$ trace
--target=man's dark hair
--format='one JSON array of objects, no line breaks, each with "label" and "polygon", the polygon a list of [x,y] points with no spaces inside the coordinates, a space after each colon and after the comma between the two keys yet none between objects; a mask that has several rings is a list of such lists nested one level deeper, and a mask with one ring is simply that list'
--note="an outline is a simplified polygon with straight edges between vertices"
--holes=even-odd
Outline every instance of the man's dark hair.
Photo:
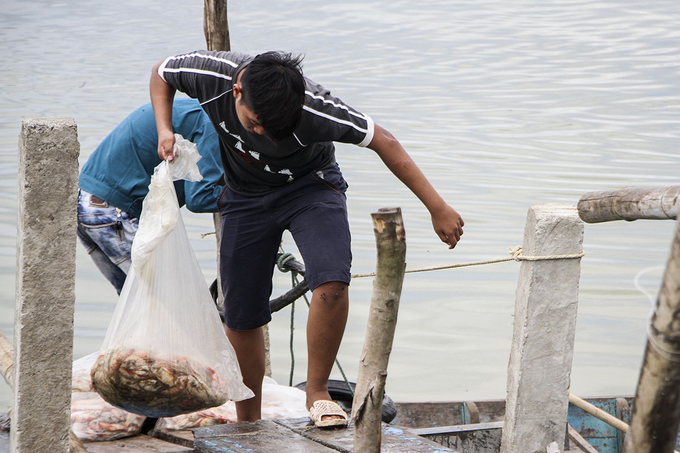
[{"label": "man's dark hair", "polygon": [[258,120],[268,135],[275,140],[281,140],[292,134],[299,121],[304,100],[305,84],[301,65],[303,56],[295,56],[289,53],[273,51],[258,55],[248,65],[241,76],[242,94],[242,102],[257,116]]}]

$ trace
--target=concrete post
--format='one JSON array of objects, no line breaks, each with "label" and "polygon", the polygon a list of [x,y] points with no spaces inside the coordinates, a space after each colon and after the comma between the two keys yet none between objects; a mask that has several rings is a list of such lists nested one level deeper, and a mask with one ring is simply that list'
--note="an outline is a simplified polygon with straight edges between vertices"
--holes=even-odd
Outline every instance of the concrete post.
[{"label": "concrete post", "polygon": [[[539,450],[556,441],[560,447],[564,445],[567,422],[568,400],[573,352],[574,334],[577,310],[580,269],[580,258],[524,261],[521,265],[516,297],[513,338],[508,369],[506,412],[500,453],[522,453]],[[560,204],[535,205],[529,209],[525,231],[522,255],[526,257],[538,257],[556,255],[577,255],[582,252],[583,226],[575,206]]]},{"label": "concrete post", "polygon": [[73,349],[73,321],[75,294],[75,260],[79,146],[75,121],[69,118],[26,119],[22,125],[19,144],[19,185],[17,235],[16,306],[14,320],[15,363],[14,372],[14,402],[9,450],[13,453],[54,452],[69,452],[72,353]]}]

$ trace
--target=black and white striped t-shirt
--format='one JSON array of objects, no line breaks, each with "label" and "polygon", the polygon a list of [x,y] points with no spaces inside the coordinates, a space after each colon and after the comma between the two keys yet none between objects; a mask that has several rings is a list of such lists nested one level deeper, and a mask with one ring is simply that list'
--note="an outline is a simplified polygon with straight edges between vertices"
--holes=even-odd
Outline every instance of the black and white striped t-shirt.
[{"label": "black and white striped t-shirt", "polygon": [[320,85],[306,79],[305,99],[300,121],[292,136],[276,142],[265,136],[250,133],[241,124],[237,117],[232,89],[237,76],[253,57],[235,52],[217,52],[199,51],[167,58],[159,68],[159,75],[174,88],[198,100],[210,118],[220,138],[221,151],[227,185],[233,191],[246,195],[262,195],[315,170],[322,170],[335,164],[334,141],[367,146],[373,138],[374,124],[371,118],[349,107]]}]

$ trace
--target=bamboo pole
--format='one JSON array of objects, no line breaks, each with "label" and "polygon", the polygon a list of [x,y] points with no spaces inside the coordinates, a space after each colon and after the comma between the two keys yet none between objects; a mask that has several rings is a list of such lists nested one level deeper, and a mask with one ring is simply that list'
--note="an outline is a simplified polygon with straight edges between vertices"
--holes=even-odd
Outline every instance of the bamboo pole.
[{"label": "bamboo pole", "polygon": [[575,406],[603,421],[615,428],[625,433],[629,430],[629,425],[605,411],[597,407],[573,394],[569,393],[569,402]]},{"label": "bamboo pole", "polygon": [[673,186],[666,188],[656,188],[652,189],[635,187],[630,187],[614,190],[587,193],[578,201],[578,212],[582,220],[589,223],[596,223],[617,220],[633,221],[639,219],[676,219],[678,212],[678,199],[680,195],[680,186]]},{"label": "bamboo pole", "polygon": [[[577,396],[570,393],[569,398],[570,403],[601,420],[624,433],[627,433],[631,426],[603,410],[582,399]],[[673,453],[678,453],[677,450],[673,450]]]},{"label": "bamboo pole", "polygon": [[388,208],[372,214],[377,248],[377,266],[366,334],[359,369],[355,394],[353,401],[352,419],[355,423],[355,432],[354,445],[355,451],[372,452],[380,450],[380,437],[383,393],[387,367],[392,347],[405,268],[405,255],[406,251],[405,234],[400,208]]},{"label": "bamboo pole", "polygon": [[[14,387],[13,374],[13,369],[14,353],[12,345],[4,334],[0,331],[0,372],[8,385],[12,388]],[[89,453],[78,437],[70,429],[69,438],[70,444],[69,449],[70,453]]]},{"label": "bamboo pole", "polygon": [[676,230],[656,306],[649,324],[648,337],[645,354],[634,401],[631,425],[625,440],[624,453],[661,453],[672,452],[677,440],[678,431],[680,426],[680,359],[680,223],[676,221]]}]

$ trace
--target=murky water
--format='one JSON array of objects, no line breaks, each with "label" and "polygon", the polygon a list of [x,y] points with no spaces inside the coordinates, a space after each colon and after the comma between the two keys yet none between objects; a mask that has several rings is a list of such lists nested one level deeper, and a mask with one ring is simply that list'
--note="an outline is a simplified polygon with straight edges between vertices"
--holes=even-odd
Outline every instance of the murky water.
[{"label": "murky water", "polygon": [[[575,203],[585,192],[631,186],[667,186],[677,184],[680,107],[680,7],[676,0],[640,1],[488,1],[428,0],[416,2],[376,0],[329,2],[305,0],[235,0],[228,3],[232,48],[247,52],[282,49],[306,54],[305,73],[394,133],[445,197],[467,221],[464,239],[454,251],[448,251],[432,233],[426,209],[392,176],[369,150],[340,146],[337,157],[350,184],[349,205],[353,235],[354,272],[371,272],[375,266],[375,252],[370,213],[384,206],[402,206],[407,231],[408,267],[414,268],[503,257],[522,240],[526,212],[530,205],[550,202]],[[0,215],[0,330],[10,337],[13,330],[18,138],[21,121],[29,117],[70,116],[78,122],[83,162],[100,141],[127,113],[148,100],[147,86],[151,65],[169,55],[204,47],[201,3],[176,1],[4,1],[0,14]],[[406,275],[397,330],[386,389],[392,398],[401,401],[504,398],[518,262]],[[675,225],[670,220],[586,225],[572,389],[578,395],[633,394],[639,371],[651,303],[633,282],[655,297]],[[98,349],[117,299],[115,293],[78,246],[74,356],[79,357]],[[350,378],[355,378],[371,291],[370,278],[352,282],[350,321],[339,359]],[[214,244],[210,217],[186,213],[185,221],[207,280],[215,277]],[[290,311],[277,313],[271,327],[274,379],[287,384],[290,370]],[[305,379],[303,303],[296,308],[294,383]],[[277,273],[275,293],[280,295],[290,284],[290,276]],[[0,381],[0,411],[7,406],[12,392]],[[295,252],[289,236],[283,246]]]}]

